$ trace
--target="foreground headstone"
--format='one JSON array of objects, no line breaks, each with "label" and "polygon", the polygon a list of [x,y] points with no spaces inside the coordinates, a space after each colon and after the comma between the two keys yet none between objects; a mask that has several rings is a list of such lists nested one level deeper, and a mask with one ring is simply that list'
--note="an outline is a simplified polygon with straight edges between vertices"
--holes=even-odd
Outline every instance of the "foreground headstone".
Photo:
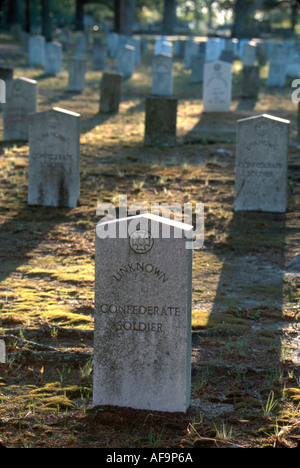
[{"label": "foreground headstone", "polygon": [[86,61],[81,59],[74,58],[69,61],[69,73],[68,90],[74,92],[80,92],[84,90],[85,86],[86,65]]},{"label": "foreground headstone", "polygon": [[155,146],[159,145],[168,146],[176,146],[177,109],[178,100],[173,97],[149,96],[146,98],[145,113],[145,131],[144,142],[145,146]]},{"label": "foreground headstone", "polygon": [[[190,404],[191,362],[191,284],[192,250],[186,248],[186,235],[191,231],[192,226],[149,214],[146,214],[98,224],[96,230],[95,312],[94,353],[94,378],[93,401],[94,406],[105,405],[171,412],[186,412]],[[104,237],[103,231],[116,229],[116,238]]]},{"label": "foreground headstone", "polygon": [[155,95],[164,96],[164,95],[168,96],[173,94],[173,61],[171,56],[162,54],[160,55],[155,55],[152,60],[152,94]]},{"label": "foreground headstone", "polygon": [[54,108],[43,112],[32,114],[29,118],[29,169],[28,192],[28,205],[36,205],[58,207],[66,207],[73,208],[77,206],[79,198],[79,150],[80,128],[80,115],[60,108]]},{"label": "foreground headstone", "polygon": [[235,211],[241,211],[286,212],[287,186],[287,169],[288,135],[289,121],[264,114],[258,116],[246,118],[238,121],[237,134],[236,159],[235,188]]},{"label": "foreground headstone", "polygon": [[108,72],[103,72],[100,88],[100,113],[118,113],[121,96],[122,74],[117,72],[110,71]]},{"label": "foreground headstone", "polygon": [[232,93],[232,65],[225,62],[218,61],[216,62],[206,63],[204,67],[203,101],[204,112],[228,112],[230,109]]},{"label": "foreground headstone", "polygon": [[45,62],[45,49],[46,41],[44,36],[36,35],[34,35],[29,38],[29,65],[32,66],[44,66]]},{"label": "foreground headstone", "polygon": [[45,73],[51,75],[55,75],[60,73],[62,68],[62,45],[58,42],[47,42],[45,48],[45,65],[44,69]]},{"label": "foreground headstone", "polygon": [[17,140],[26,141],[28,140],[28,117],[30,113],[35,113],[37,110],[37,81],[22,77],[21,77],[19,78],[6,81],[6,104],[3,105],[3,113],[4,140],[7,141]]}]

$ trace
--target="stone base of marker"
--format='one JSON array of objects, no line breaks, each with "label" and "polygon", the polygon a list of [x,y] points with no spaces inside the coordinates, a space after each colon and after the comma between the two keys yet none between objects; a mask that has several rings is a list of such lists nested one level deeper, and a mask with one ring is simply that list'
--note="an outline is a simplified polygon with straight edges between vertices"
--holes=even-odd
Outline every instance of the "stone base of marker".
[{"label": "stone base of marker", "polygon": [[121,73],[109,71],[110,72],[103,72],[100,88],[100,113],[111,114],[118,113],[121,96],[122,77]]},{"label": "stone base of marker", "polygon": [[177,109],[178,101],[175,97],[148,96],[146,99],[145,118],[145,129],[144,142],[145,146],[155,146],[159,145],[170,146],[176,146]]},{"label": "stone base of marker", "polygon": [[[96,230],[95,284],[94,372],[93,406],[109,405],[156,411],[177,412],[186,412],[190,404],[191,366],[191,303],[192,251],[186,247],[187,239],[185,234],[193,230],[192,226],[149,214],[98,223]],[[116,232],[115,236],[102,236],[109,232]]]},{"label": "stone base of marker", "polygon": [[244,66],[242,72],[242,97],[248,99],[257,99],[258,97],[260,85],[260,76],[259,67],[255,66]]},{"label": "stone base of marker", "polygon": [[28,183],[28,204],[32,205],[75,208],[78,204],[80,179],[79,181],[79,150],[80,128],[80,114],[57,108],[52,109],[30,115],[29,120],[29,160]]}]

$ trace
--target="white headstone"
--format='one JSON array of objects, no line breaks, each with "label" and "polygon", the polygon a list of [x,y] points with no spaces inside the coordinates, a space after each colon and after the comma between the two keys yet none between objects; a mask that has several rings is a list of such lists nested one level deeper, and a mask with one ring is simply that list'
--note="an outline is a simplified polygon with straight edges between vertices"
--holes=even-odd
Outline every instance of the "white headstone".
[{"label": "white headstone", "polygon": [[121,48],[119,48],[117,55],[117,72],[122,74],[124,80],[131,78],[134,72],[135,62],[135,48],[130,45],[126,44]]},{"label": "white headstone", "polygon": [[62,68],[62,45],[58,42],[47,42],[45,48],[45,65],[44,70],[46,74],[55,75],[60,73]]},{"label": "white headstone", "polygon": [[[149,214],[100,223],[96,227],[95,316],[94,349],[94,376],[93,405],[110,405],[157,411],[178,412],[186,412],[190,404],[191,362],[191,292],[192,250],[186,248],[186,239],[184,233],[190,233],[192,226]],[[104,238],[108,234],[107,228],[112,235]],[[112,233],[116,230],[116,236]]]},{"label": "white headstone", "polygon": [[272,116],[264,114],[257,116],[251,117],[244,119],[238,121],[237,134],[236,157],[235,188],[235,211],[244,211],[285,212],[286,208],[287,190],[287,170],[288,136],[289,121]]},{"label": "white headstone", "polygon": [[28,115],[37,111],[37,82],[28,78],[20,77],[6,82],[6,104],[3,105],[4,116],[3,114],[4,139],[5,141],[14,140],[28,141]]},{"label": "white headstone", "polygon": [[286,70],[287,54],[285,50],[282,45],[273,45],[270,56],[269,71],[267,81],[267,86],[276,86],[281,87],[285,86],[286,80]]},{"label": "white headstone", "polygon": [[45,62],[45,49],[46,41],[44,36],[38,35],[32,35],[29,39],[29,65],[32,66],[44,66]]},{"label": "white headstone", "polygon": [[191,60],[193,55],[197,55],[199,52],[199,43],[193,40],[194,39],[190,39],[185,42],[184,55],[184,65],[186,69],[190,69],[191,67]]},{"label": "white headstone", "polygon": [[225,62],[218,61],[216,62],[209,62],[205,64],[204,69],[203,99],[204,112],[228,112],[230,109],[232,93],[232,64]]},{"label": "white headstone", "polygon": [[71,91],[76,92],[80,92],[84,90],[85,86],[86,65],[86,61],[81,59],[75,59],[70,59],[69,64],[69,73],[68,90]]},{"label": "white headstone", "polygon": [[28,205],[36,205],[58,207],[66,207],[73,208],[77,206],[79,198],[79,150],[80,128],[80,115],[60,108],[54,108],[43,112],[32,114],[29,118],[29,156]]},{"label": "white headstone", "polygon": [[257,46],[255,42],[250,42],[252,41],[245,43],[243,46],[243,51],[242,60],[243,66],[254,66],[256,58],[256,54]]},{"label": "white headstone", "polygon": [[173,59],[168,55],[161,54],[153,57],[152,62],[152,95],[168,96],[173,94]]},{"label": "white headstone", "polygon": [[6,349],[5,342],[2,340],[0,340],[0,364],[5,364],[6,362]]}]

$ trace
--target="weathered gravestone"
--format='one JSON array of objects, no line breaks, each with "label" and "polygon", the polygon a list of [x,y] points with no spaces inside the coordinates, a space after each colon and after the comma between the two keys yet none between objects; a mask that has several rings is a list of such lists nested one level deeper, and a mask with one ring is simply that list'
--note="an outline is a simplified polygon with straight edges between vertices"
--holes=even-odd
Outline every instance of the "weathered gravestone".
[{"label": "weathered gravestone", "polygon": [[203,101],[204,112],[228,112],[230,109],[232,93],[232,65],[225,62],[218,61],[216,62],[206,63],[204,67]]},{"label": "weathered gravestone", "polygon": [[270,56],[269,71],[267,81],[267,86],[276,86],[281,87],[285,86],[286,80],[286,69],[287,55],[285,50],[283,46],[275,44],[272,49]]},{"label": "weathered gravestone", "polygon": [[206,62],[213,62],[218,61],[222,50],[222,43],[220,39],[221,38],[209,38],[206,43]]},{"label": "weathered gravestone", "polygon": [[117,72],[121,74],[124,80],[131,78],[134,72],[135,62],[135,49],[132,45],[125,44],[123,47],[119,48],[117,55]]},{"label": "weathered gravestone", "polygon": [[105,69],[105,50],[104,45],[101,38],[95,38],[93,42],[93,70],[101,70]]},{"label": "weathered gravestone", "polygon": [[80,128],[80,114],[58,108],[54,108],[49,110],[33,114],[29,118],[29,158],[28,205],[34,205],[73,208],[77,206],[79,198],[79,150]]},{"label": "weathered gravestone", "polygon": [[[94,378],[93,405],[112,405],[132,408],[172,412],[186,412],[190,404],[191,360],[191,298],[192,250],[186,248],[186,237],[191,232],[192,226],[149,214],[100,223],[96,227],[95,313],[94,352]],[[116,229],[116,238],[105,237],[108,229],[111,234]]]},{"label": "weathered gravestone", "polygon": [[168,96],[149,96],[146,98],[145,113],[145,129],[144,142],[145,146],[155,146],[159,145],[170,146],[176,146],[177,109],[178,100],[176,98]]},{"label": "weathered gravestone", "polygon": [[126,38],[126,44],[131,46],[134,47],[135,50],[134,55],[134,65],[139,65],[141,62],[141,40],[137,38],[129,37],[130,38]]},{"label": "weathered gravestone", "polygon": [[3,116],[4,138],[5,141],[17,140],[28,141],[28,115],[37,111],[37,82],[27,78],[21,77],[19,78],[6,81],[6,104],[3,105]]},{"label": "weathered gravestone", "polygon": [[242,211],[285,212],[286,208],[287,188],[287,164],[288,142],[288,133],[289,121],[272,116],[264,114],[257,116],[251,117],[244,119],[238,121],[237,128],[236,162],[235,183],[235,211]]},{"label": "weathered gravestone", "polygon": [[44,69],[45,73],[51,75],[55,75],[60,73],[62,68],[62,45],[58,42],[47,42],[45,48],[45,65]]},{"label": "weathered gravestone", "polygon": [[46,41],[44,36],[38,35],[34,35],[29,38],[29,65],[32,66],[44,66],[45,62],[45,49]]},{"label": "weathered gravestone", "polygon": [[192,69],[191,76],[191,82],[194,83],[201,83],[203,82],[204,70],[205,58],[205,54],[196,54],[198,55],[193,55],[191,61],[191,71]]},{"label": "weathered gravestone", "polygon": [[85,86],[86,65],[86,61],[81,59],[75,58],[69,60],[69,73],[68,90],[74,92],[80,92],[84,90]]},{"label": "weathered gravestone", "polygon": [[244,66],[242,72],[242,97],[245,98],[253,99],[257,99],[258,97],[260,86],[260,71],[258,66]]},{"label": "weathered gravestone", "polygon": [[173,94],[173,61],[171,56],[162,54],[153,56],[152,63],[152,94],[161,96],[165,95],[167,96]]},{"label": "weathered gravestone", "polygon": [[102,77],[100,87],[100,113],[118,113],[119,107],[121,96],[122,74],[117,72],[111,71],[104,71]]}]

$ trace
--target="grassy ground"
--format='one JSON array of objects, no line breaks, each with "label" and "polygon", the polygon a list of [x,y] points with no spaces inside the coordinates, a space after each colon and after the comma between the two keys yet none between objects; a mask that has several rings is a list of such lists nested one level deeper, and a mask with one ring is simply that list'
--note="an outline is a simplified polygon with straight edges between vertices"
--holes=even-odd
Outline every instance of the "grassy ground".
[{"label": "grassy ground", "polygon": [[[98,114],[101,72],[92,72],[90,55],[85,92],[78,94],[67,92],[67,71],[56,77],[45,76],[41,69],[30,69],[11,38],[5,36],[0,51],[4,62],[15,66],[15,76],[25,76],[38,80],[38,111],[57,106],[81,113],[81,189],[79,206],[74,209],[57,209],[27,206],[28,145],[16,142],[0,144],[0,215],[1,223],[0,310],[0,337],[6,341],[8,363],[0,365],[0,438],[6,447],[179,447],[184,448],[213,447],[296,447],[300,438],[299,308],[299,276],[284,271],[284,267],[299,251],[300,199],[300,163],[297,145],[296,105],[292,103],[290,81],[284,89],[266,89],[267,66],[261,69],[261,91],[257,103],[240,99],[241,65],[237,60],[234,65],[232,108],[230,113],[206,115],[202,111],[202,85],[190,84],[190,73],[177,58],[174,63],[174,93],[178,98],[178,143],[175,148],[143,147],[145,97],[151,90],[151,53],[144,56],[133,77],[123,84],[120,112],[112,117]],[[171,203],[205,203],[205,246],[193,254],[193,294],[192,405],[186,414],[170,414],[111,407],[92,408],[93,309],[94,263],[94,229],[99,218],[96,214],[97,204],[106,200],[118,206],[119,194],[126,194],[129,203]],[[238,119],[263,112],[290,120],[289,171],[288,177],[289,193],[287,213],[283,215],[268,213],[233,213],[235,139],[236,123]]]}]

